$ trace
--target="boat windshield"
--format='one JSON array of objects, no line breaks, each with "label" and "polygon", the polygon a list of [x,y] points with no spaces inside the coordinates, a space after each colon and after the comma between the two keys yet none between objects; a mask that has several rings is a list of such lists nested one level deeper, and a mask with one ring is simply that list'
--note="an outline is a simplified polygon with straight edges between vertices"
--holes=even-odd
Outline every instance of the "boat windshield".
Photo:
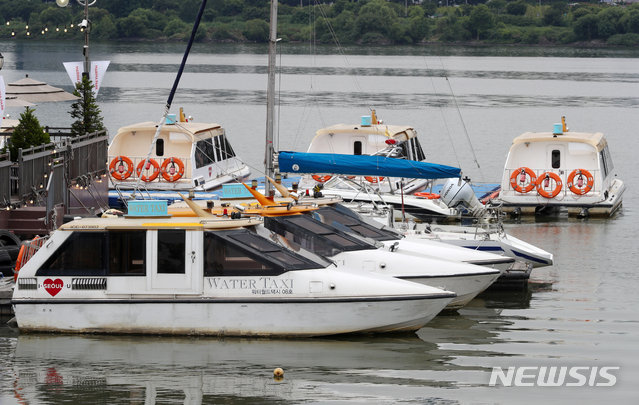
[{"label": "boat windshield", "polygon": [[278,275],[291,270],[316,269],[326,267],[326,264],[321,264],[290,251],[246,229],[238,229],[226,231],[208,231],[204,233],[204,275],[209,277],[214,276],[251,276]]},{"label": "boat windshield", "polygon": [[309,250],[314,253],[326,257],[330,257],[335,255],[344,251],[350,251],[372,249],[376,249],[375,245],[350,235],[329,225],[323,223],[306,215],[297,215],[295,216],[269,217],[265,218],[264,225],[267,229],[285,237],[291,244]]},{"label": "boat windshield", "polygon": [[401,239],[403,237],[394,230],[380,228],[364,221],[361,217],[351,210],[336,203],[335,205],[322,207],[317,210],[307,213],[309,215],[325,224],[333,226],[338,229],[377,241],[384,241]]},{"label": "boat windshield", "polygon": [[207,139],[200,140],[196,143],[195,154],[195,162],[196,168],[198,168],[227,160],[236,156],[234,151],[223,133],[222,135],[217,135]]}]

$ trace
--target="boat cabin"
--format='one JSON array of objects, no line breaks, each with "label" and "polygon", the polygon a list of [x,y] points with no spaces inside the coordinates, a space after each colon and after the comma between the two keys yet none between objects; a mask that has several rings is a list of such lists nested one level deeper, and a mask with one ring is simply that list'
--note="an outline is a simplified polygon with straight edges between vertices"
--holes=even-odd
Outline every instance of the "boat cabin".
[{"label": "boat cabin", "polygon": [[425,155],[417,137],[417,133],[412,127],[408,126],[377,124],[367,124],[369,116],[361,125],[338,124],[318,130],[307,151],[311,153],[329,153],[355,155],[374,155],[392,145],[395,154],[399,157],[406,159],[421,161],[425,159]]},{"label": "boat cabin", "polygon": [[518,212],[538,212],[543,209],[555,207],[568,207],[571,213],[582,214],[612,214],[621,204],[621,197],[625,187],[616,174],[607,141],[602,133],[567,132],[558,123],[552,132],[532,133],[525,133],[514,139],[506,160],[499,197],[507,212],[519,208]]},{"label": "boat cabin", "polygon": [[[211,190],[238,178],[242,179],[247,178],[250,172],[247,166],[237,157],[222,128],[219,124],[174,121],[170,119],[162,128],[155,143],[153,141],[158,125],[153,122],[144,122],[120,128],[112,140],[108,150],[108,166],[110,177],[110,188],[127,189],[135,188],[137,184],[141,187],[151,190]],[[145,164],[150,149],[149,161]]]}]

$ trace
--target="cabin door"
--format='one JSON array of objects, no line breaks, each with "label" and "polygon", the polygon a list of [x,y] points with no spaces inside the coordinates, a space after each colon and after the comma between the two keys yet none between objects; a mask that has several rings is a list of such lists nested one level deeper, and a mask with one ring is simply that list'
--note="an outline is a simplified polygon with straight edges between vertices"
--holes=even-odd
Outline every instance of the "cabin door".
[{"label": "cabin door", "polygon": [[353,137],[351,138],[352,142],[352,154],[355,155],[360,155],[367,154],[366,139],[365,137],[361,137],[357,136],[359,137]]},{"label": "cabin door", "polygon": [[202,232],[176,229],[162,229],[155,231],[149,231],[146,236],[150,251],[148,257],[149,275],[149,290],[155,293],[166,294],[201,294],[203,282],[202,267]]},{"label": "cabin door", "polygon": [[566,151],[564,145],[558,144],[551,144],[547,146],[546,153],[546,163],[544,167],[548,171],[552,171],[561,173],[558,169],[566,167],[565,161],[566,157]]}]

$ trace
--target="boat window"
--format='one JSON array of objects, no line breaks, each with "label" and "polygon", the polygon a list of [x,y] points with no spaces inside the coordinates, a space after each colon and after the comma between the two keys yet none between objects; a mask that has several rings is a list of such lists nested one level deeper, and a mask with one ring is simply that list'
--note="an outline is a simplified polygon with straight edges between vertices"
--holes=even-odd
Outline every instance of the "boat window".
[{"label": "boat window", "polygon": [[266,217],[264,224],[266,228],[278,234],[283,236],[291,243],[321,256],[333,256],[344,251],[348,251],[370,249],[375,249],[374,245],[347,234],[331,226],[324,224],[307,216],[298,216],[276,217]]},{"label": "boat window", "polygon": [[201,140],[196,143],[195,160],[196,168],[198,168],[209,165],[213,163],[213,146],[210,139],[204,139],[206,140]]},{"label": "boat window", "polygon": [[159,137],[156,141],[156,156],[163,156],[164,154],[164,140],[160,138]]},{"label": "boat window", "polygon": [[337,205],[324,207],[308,213],[309,215],[325,224],[330,225],[347,232],[351,232],[362,237],[370,238],[379,241],[383,241],[400,239],[401,237],[398,233],[392,230],[381,229],[364,221],[356,216],[354,212],[346,213],[347,208]]},{"label": "boat window", "polygon": [[355,141],[353,145],[353,154],[356,155],[362,155],[362,142],[360,141]]},{"label": "boat window", "polygon": [[204,232],[204,276],[255,276],[278,275],[290,270],[295,270],[325,267],[279,246],[258,235],[243,229],[223,232]]},{"label": "boat window", "polygon": [[399,145],[397,146],[401,147],[401,156],[398,156],[406,159],[413,159],[413,155],[411,153],[409,145],[406,141],[399,143]]},{"label": "boat window", "polygon": [[221,153],[221,149],[220,138],[221,137],[217,136],[213,138],[214,142],[214,146],[216,157],[216,161],[219,162],[222,160]]},{"label": "boat window", "polygon": [[421,161],[423,161],[426,157],[418,138],[412,138],[414,142],[414,149],[415,155],[414,160]]},{"label": "boat window", "polygon": [[45,262],[36,272],[36,276],[106,276],[106,232],[74,232],[63,243]]},{"label": "boat window", "polygon": [[552,168],[556,169],[560,168],[561,161],[560,156],[560,151],[558,150],[552,150],[551,155],[551,162]]},{"label": "boat window", "polygon": [[607,145],[600,151],[600,156],[602,164],[602,172],[604,178],[608,176],[608,175],[613,169],[613,164],[609,149]]},{"label": "boat window", "polygon": [[145,256],[146,248],[146,232],[142,230],[134,230],[130,231],[108,231],[108,258],[109,262],[108,271],[108,275],[126,276],[124,275],[144,276],[146,273]]},{"label": "boat window", "polygon": [[222,156],[223,160],[229,159],[235,156],[234,150],[232,148],[226,137],[223,135],[218,136],[220,137],[222,145]]},{"label": "boat window", "polygon": [[185,274],[185,230],[158,230],[157,263],[157,274]]}]

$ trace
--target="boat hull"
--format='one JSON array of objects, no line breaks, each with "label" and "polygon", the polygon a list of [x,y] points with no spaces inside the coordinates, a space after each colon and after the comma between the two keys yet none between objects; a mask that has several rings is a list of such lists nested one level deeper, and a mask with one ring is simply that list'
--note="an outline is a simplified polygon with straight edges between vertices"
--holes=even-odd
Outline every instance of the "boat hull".
[{"label": "boat hull", "polygon": [[458,295],[446,305],[446,310],[455,310],[463,307],[479,294],[492,285],[500,276],[501,272],[487,272],[482,273],[440,277],[434,276],[430,277],[426,276],[417,276],[413,277],[407,276],[402,276],[397,278],[454,292]]},{"label": "boat hull", "polygon": [[30,332],[37,331],[75,333],[115,333],[138,334],[251,336],[315,336],[354,333],[415,331],[422,327],[442,310],[451,299],[451,294],[446,293],[441,295],[362,298],[252,300],[241,299],[211,300],[198,299],[106,300],[13,300],[16,317],[20,331]]}]

